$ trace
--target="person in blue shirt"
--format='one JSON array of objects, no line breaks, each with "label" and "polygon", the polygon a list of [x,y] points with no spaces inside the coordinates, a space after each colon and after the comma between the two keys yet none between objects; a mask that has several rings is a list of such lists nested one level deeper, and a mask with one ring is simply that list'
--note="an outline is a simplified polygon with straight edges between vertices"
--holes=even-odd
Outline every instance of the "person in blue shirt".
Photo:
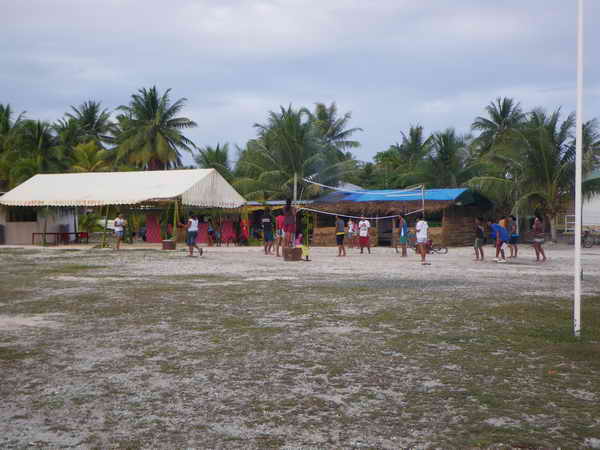
[{"label": "person in blue shirt", "polygon": [[[404,217],[400,214],[398,222],[399,236],[399,244],[402,250],[401,256],[406,258],[407,254],[408,232],[408,225]],[[398,253],[398,246],[396,246],[396,253]]]},{"label": "person in blue shirt", "polygon": [[496,256],[495,261],[502,263],[506,263],[505,251],[509,237],[508,230],[497,223],[496,224],[492,219],[488,220],[488,225],[495,235],[496,241]]}]

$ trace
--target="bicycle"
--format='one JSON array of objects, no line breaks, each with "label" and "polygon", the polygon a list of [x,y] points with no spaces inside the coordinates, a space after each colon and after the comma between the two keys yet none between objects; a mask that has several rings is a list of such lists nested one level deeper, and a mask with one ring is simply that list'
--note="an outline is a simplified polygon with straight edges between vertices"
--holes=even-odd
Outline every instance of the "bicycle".
[{"label": "bicycle", "polygon": [[[448,248],[444,246],[438,244],[434,244],[431,239],[427,241],[427,254],[448,254]],[[408,245],[413,251],[418,252],[417,247],[416,240],[416,236],[412,233],[408,238]]]},{"label": "bicycle", "polygon": [[600,245],[600,236],[588,230],[585,230],[582,236],[582,246],[585,248],[590,248],[594,246],[595,245]]}]

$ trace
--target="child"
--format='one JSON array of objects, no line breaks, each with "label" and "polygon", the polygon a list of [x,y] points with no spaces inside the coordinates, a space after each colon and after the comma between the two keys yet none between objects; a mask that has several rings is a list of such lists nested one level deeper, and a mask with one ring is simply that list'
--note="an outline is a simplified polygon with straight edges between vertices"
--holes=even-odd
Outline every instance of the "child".
[{"label": "child", "polygon": [[483,218],[479,217],[475,219],[475,225],[474,229],[475,233],[474,245],[475,255],[475,261],[483,261],[484,259],[483,247],[484,239],[485,234],[483,224]]},{"label": "child", "polygon": [[496,224],[492,219],[488,220],[488,224],[495,234],[496,244],[496,254],[495,261],[501,263],[506,263],[505,249],[507,245],[508,237],[508,233],[506,229],[497,223]]},{"label": "child", "polygon": [[341,217],[335,215],[336,242],[338,249],[338,257],[346,256],[346,251],[344,245],[345,226],[344,221]]}]

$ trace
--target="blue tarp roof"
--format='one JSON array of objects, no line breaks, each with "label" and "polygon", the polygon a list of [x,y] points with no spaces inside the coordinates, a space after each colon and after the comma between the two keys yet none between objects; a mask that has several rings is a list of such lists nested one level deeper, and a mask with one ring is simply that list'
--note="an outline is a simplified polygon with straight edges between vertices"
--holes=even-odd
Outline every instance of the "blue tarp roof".
[{"label": "blue tarp roof", "polygon": [[[344,192],[336,191],[319,198],[314,203],[355,202],[408,202],[421,201],[422,197],[420,190],[402,191],[404,190],[362,190],[355,192]],[[450,202],[455,201],[464,194],[471,191],[466,188],[449,188],[447,189],[428,189],[424,191],[424,197],[425,201],[443,201]],[[470,195],[469,200],[473,201]]]}]

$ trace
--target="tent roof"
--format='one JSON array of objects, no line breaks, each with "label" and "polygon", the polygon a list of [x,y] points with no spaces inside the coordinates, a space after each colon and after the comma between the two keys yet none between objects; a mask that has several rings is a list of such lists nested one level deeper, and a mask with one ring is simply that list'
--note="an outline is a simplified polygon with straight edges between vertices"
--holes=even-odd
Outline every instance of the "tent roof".
[{"label": "tent roof", "polygon": [[[408,202],[421,201],[422,195],[420,190],[361,190],[356,192],[333,192],[317,199],[314,203],[360,202]],[[434,201],[453,202],[470,191],[465,188],[453,188],[451,189],[430,189],[424,190],[424,201]]]},{"label": "tent roof", "polygon": [[120,172],[71,173],[63,174],[38,174],[0,197],[0,204],[11,206],[90,206],[137,204],[146,202],[172,200],[180,196],[183,206],[237,208],[245,203],[245,199],[214,169],[188,169],[178,170]]}]

